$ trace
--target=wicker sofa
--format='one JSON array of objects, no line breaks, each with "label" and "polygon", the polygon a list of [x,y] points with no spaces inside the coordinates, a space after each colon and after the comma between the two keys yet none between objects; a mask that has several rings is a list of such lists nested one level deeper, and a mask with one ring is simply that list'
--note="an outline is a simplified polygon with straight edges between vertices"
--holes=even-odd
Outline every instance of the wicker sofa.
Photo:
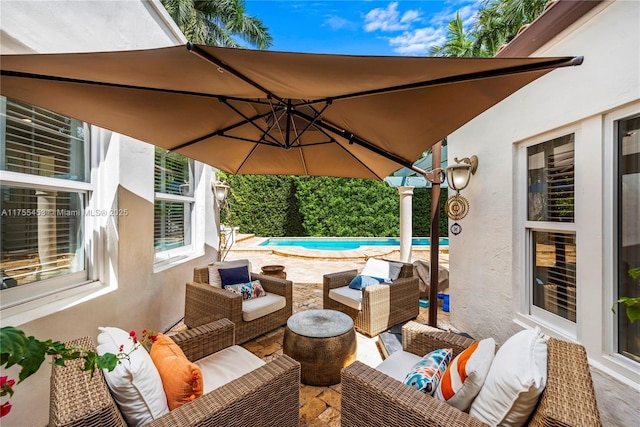
[{"label": "wicker sofa", "polygon": [[250,321],[244,321],[242,311],[242,297],[238,295],[213,286],[209,285],[209,271],[207,267],[194,269],[194,278],[192,283],[187,283],[186,288],[184,322],[190,329],[222,318],[226,318],[232,321],[236,327],[236,335],[235,340],[238,345],[286,324],[288,318],[292,315],[293,285],[291,281],[254,273],[251,273],[251,280],[259,280],[267,293],[273,293],[285,297],[286,305],[282,309]]},{"label": "wicker sofa", "polygon": [[[299,394],[300,364],[287,356],[283,355],[259,368],[184,405],[153,421],[149,426],[173,426],[177,427],[196,426],[283,426],[297,427],[299,423]],[[67,367],[53,365],[50,386],[50,427],[65,426],[94,426],[98,427],[117,426],[127,426],[111,395],[101,370],[97,370],[93,376],[80,369],[82,359],[67,362]],[[227,318],[171,336],[190,360],[194,361],[234,344],[234,326]],[[72,340],[69,345],[80,345],[87,348],[94,347],[90,337]]]},{"label": "wicker sofa", "polygon": [[[342,371],[342,417],[342,427],[359,427],[466,426],[487,426],[468,414],[389,377],[373,368],[356,361]],[[580,345],[552,338],[548,341],[547,383],[536,408],[529,421],[529,426],[601,426],[600,418],[585,349]],[[410,321],[403,328],[403,350],[422,356],[439,348],[452,348],[454,357],[474,342],[471,339]]]},{"label": "wicker sofa", "polygon": [[329,294],[332,289],[347,286],[358,275],[358,270],[352,270],[329,274],[323,276],[323,308],[338,310],[348,315],[353,319],[357,330],[371,337],[375,336],[397,324],[417,317],[419,313],[419,287],[418,278],[413,276],[413,264],[403,263],[398,279],[390,283],[383,283],[378,285],[368,286],[362,290],[361,310],[350,307],[331,298]]}]

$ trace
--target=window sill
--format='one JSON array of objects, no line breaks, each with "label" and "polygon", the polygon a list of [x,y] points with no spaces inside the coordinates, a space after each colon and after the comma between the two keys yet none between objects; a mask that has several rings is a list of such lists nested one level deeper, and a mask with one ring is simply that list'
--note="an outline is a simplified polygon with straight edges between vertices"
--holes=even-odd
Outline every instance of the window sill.
[{"label": "window sill", "polygon": [[106,285],[98,281],[95,281],[65,290],[14,306],[2,309],[1,313],[3,325],[19,326],[64,310],[84,302],[100,297],[116,290],[118,286],[112,285]]},{"label": "window sill", "polygon": [[153,272],[158,273],[178,266],[183,264],[194,260],[204,256],[204,251],[199,251],[197,252],[193,252],[178,254],[169,258],[156,260],[153,266]]}]

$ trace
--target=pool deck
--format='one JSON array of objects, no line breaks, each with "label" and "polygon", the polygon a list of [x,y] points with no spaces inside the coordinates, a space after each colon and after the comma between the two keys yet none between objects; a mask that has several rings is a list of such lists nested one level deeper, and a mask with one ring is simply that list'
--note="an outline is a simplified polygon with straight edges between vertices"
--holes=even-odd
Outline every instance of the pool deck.
[{"label": "pool deck", "polygon": [[[286,266],[288,274],[294,282],[311,283],[322,283],[322,275],[333,272],[343,271],[354,268],[362,268],[367,259],[372,257],[393,260],[399,260],[400,252],[398,246],[372,246],[346,250],[324,250],[308,249],[300,247],[272,246],[259,246],[269,238],[250,235],[238,235],[236,243],[231,248],[226,258],[227,260],[246,258],[254,258],[261,261],[258,265],[278,264]],[[412,260],[423,259],[430,260],[430,251],[429,247],[415,246],[412,249]],[[441,247],[439,251],[439,263],[448,268],[449,258],[448,247]],[[311,266],[307,263],[301,261],[305,259],[311,259],[315,262]],[[274,263],[267,260],[274,259]],[[301,260],[297,263],[294,259]],[[301,270],[296,269],[300,266]]]}]

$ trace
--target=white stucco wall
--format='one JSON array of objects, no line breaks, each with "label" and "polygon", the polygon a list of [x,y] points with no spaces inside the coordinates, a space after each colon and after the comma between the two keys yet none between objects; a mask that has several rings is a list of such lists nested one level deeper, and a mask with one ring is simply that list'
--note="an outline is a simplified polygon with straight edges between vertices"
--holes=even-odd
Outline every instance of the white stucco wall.
[{"label": "white stucco wall", "polygon": [[[97,326],[116,326],[125,329],[164,331],[183,317],[185,283],[192,279],[193,268],[214,260],[217,240],[212,194],[210,189],[211,169],[201,164],[196,165],[196,208],[199,221],[198,254],[173,266],[154,269],[153,230],[154,217],[153,198],[154,146],[101,129],[92,128],[91,136],[94,140],[92,182],[95,186],[91,202],[94,209],[128,209],[129,215],[96,219],[98,224],[93,233],[99,244],[92,260],[100,278],[93,292],[44,305],[34,304],[32,309],[22,313],[1,311],[2,325],[19,325],[29,335],[63,341],[83,336],[97,337]],[[182,44],[186,41],[158,1],[3,1],[0,7],[0,48],[3,53],[46,53],[151,48]],[[45,426],[48,420],[50,370],[45,363],[38,373],[16,387],[16,392],[11,401],[13,408],[10,414],[2,419],[2,426]],[[12,368],[10,377],[17,378],[17,370]]]},{"label": "white stucco wall", "polygon": [[[600,410],[606,425],[637,425],[640,421],[638,364],[619,362],[613,354],[611,298],[610,294],[612,275],[606,261],[611,259],[610,192],[607,179],[612,173],[607,163],[613,141],[612,114],[621,117],[640,111],[640,1],[617,1],[599,6],[531,56],[584,56],[583,66],[555,70],[524,88],[469,123],[448,137],[449,158],[478,155],[480,163],[477,173],[462,194],[470,201],[470,214],[461,222],[463,233],[450,237],[451,324],[477,338],[492,336],[500,343],[524,326],[540,325],[546,333],[582,343],[587,349],[593,369]],[[528,315],[525,294],[524,223],[526,204],[519,186],[526,174],[519,153],[519,143],[540,142],[572,132],[576,132],[576,203],[578,306],[577,329],[560,331]]]}]

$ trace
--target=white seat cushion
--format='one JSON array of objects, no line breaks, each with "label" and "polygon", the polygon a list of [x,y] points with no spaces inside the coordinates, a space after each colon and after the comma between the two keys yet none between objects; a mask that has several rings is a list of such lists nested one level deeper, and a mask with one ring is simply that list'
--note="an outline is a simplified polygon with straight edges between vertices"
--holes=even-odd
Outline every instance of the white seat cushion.
[{"label": "white seat cushion", "polygon": [[268,293],[264,296],[259,298],[254,298],[242,301],[242,313],[244,321],[251,321],[274,312],[283,308],[286,306],[286,298],[282,296],[272,293]]},{"label": "white seat cushion", "polygon": [[375,369],[403,383],[405,378],[411,369],[423,358],[412,353],[400,350],[393,353],[379,365]]},{"label": "white seat cushion", "polygon": [[201,371],[203,380],[203,393],[205,394],[246,374],[264,365],[265,362],[241,346],[235,345],[212,354],[195,362]]},{"label": "white seat cushion", "polygon": [[334,300],[349,307],[359,310],[361,310],[362,302],[362,291],[350,288],[347,286],[336,288],[329,290],[329,297]]}]

